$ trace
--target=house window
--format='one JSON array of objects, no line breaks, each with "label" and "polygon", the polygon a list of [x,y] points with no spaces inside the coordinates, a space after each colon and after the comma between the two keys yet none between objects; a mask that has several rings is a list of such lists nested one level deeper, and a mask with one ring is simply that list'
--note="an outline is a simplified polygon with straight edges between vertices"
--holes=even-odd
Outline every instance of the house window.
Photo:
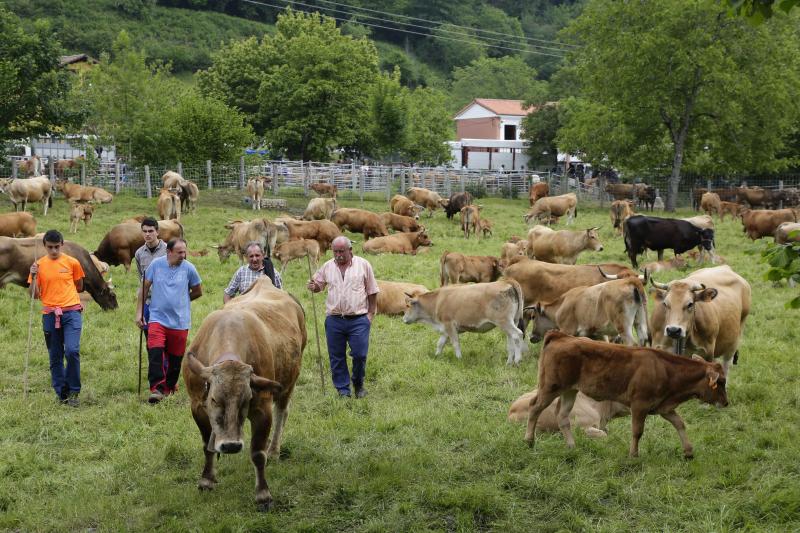
[{"label": "house window", "polygon": [[516,140],[516,126],[514,125],[504,125],[504,140]]}]

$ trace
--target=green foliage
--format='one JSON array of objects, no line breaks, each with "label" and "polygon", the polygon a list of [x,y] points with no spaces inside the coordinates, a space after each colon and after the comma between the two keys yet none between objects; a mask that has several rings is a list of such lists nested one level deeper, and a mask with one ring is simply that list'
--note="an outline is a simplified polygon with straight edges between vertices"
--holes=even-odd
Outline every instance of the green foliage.
[{"label": "green foliage", "polygon": [[[778,282],[782,280],[787,280],[794,283],[800,283],[800,242],[789,243],[784,245],[772,243],[767,243],[763,248],[761,252],[761,261],[769,264],[770,268],[764,275],[764,279],[769,281]],[[800,308],[800,294],[784,304],[789,308],[796,309]],[[800,237],[800,231],[794,231],[789,234],[790,239]]]},{"label": "green foliage", "polygon": [[133,18],[145,20],[149,19],[152,9],[156,4],[156,0],[115,0],[115,7],[121,12]]},{"label": "green foliage", "polygon": [[69,113],[65,104],[70,85],[69,73],[59,67],[60,44],[50,27],[44,20],[31,24],[25,24],[16,16],[0,5],[0,104],[0,143],[13,139],[17,139],[64,129],[78,121],[80,117]]},{"label": "green foliage", "polygon": [[487,197],[487,190],[484,184],[473,182],[465,185],[465,192],[469,192],[475,199]]},{"label": "green foliage", "polygon": [[736,15],[746,17],[752,24],[760,24],[773,17],[776,7],[785,13],[789,13],[793,9],[800,6],[800,0],[725,0],[725,2]]},{"label": "green foliage", "polygon": [[448,162],[451,156],[445,141],[453,136],[451,117],[447,110],[447,96],[441,91],[431,88],[416,88],[408,94],[408,133],[403,153],[407,161],[422,162],[432,165],[438,165]]},{"label": "green foliage", "polygon": [[499,59],[489,58],[484,58],[474,61],[468,66],[454,69],[450,93],[451,97],[451,109],[457,110],[467,104],[474,98],[487,98],[533,100],[543,100],[546,94],[547,84],[536,79],[537,75],[536,70],[528,66],[521,57],[507,56]]},{"label": "green foliage", "polygon": [[369,99],[369,144],[372,148],[368,153],[380,159],[398,154],[407,143],[408,131],[408,106],[406,92],[400,84],[400,70],[397,66],[392,74],[379,74],[376,82],[371,88]]},{"label": "green foliage", "polygon": [[556,142],[556,135],[561,122],[559,118],[560,112],[559,105],[554,103],[528,101],[525,103],[536,107],[535,111],[528,114],[522,120],[522,138],[530,143],[526,153],[531,159],[531,165],[535,167],[545,167],[549,168],[556,163],[558,150]]}]

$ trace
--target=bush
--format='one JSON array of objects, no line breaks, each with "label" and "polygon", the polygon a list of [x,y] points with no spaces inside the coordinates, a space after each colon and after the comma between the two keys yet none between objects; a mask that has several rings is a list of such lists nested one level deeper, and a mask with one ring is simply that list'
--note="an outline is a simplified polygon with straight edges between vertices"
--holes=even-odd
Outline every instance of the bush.
[{"label": "bush", "polygon": [[502,198],[510,199],[514,199],[518,198],[519,194],[518,189],[514,186],[510,186],[506,185],[500,187],[500,193]]},{"label": "bush", "polygon": [[477,199],[482,198],[487,196],[487,191],[485,185],[478,183],[471,183],[465,186],[465,192],[468,192],[472,194],[473,198]]}]

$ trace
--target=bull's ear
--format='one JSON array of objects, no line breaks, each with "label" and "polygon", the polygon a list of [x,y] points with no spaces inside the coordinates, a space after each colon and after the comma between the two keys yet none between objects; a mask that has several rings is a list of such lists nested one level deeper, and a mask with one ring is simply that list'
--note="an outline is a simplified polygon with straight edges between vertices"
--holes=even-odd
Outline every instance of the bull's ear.
[{"label": "bull's ear", "polygon": [[279,393],[283,391],[283,386],[279,382],[258,376],[257,374],[253,373],[250,378],[250,384],[252,389],[259,391],[267,391],[273,393]]},{"label": "bull's ear", "polygon": [[708,302],[714,299],[718,294],[717,289],[711,288],[706,288],[705,290],[699,291],[694,292],[694,300],[699,301]]},{"label": "bull's ear", "polygon": [[655,300],[658,302],[663,302],[666,294],[666,291],[663,290],[655,287],[651,287],[648,292],[653,295]]},{"label": "bull's ear", "polygon": [[716,389],[718,384],[717,385],[718,378],[719,380],[720,375],[719,373],[713,370],[709,370],[706,374],[708,378],[708,384],[711,389]]},{"label": "bull's ear", "polygon": [[187,353],[187,363],[191,371],[206,381],[210,380],[212,373],[211,367],[207,367],[201,364],[194,355],[191,351]]}]

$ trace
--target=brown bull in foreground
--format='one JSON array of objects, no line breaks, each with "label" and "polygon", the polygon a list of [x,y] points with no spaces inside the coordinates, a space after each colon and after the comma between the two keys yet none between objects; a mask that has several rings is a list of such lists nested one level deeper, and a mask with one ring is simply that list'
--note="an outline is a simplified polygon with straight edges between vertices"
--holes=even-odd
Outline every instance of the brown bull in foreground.
[{"label": "brown bull in foreground", "polygon": [[[122,264],[128,273],[137,249],[144,245],[144,238],[142,234],[140,223],[126,222],[114,226],[103,238],[94,253],[101,261],[113,266]],[[183,227],[179,222],[172,220],[160,220],[158,224],[159,237],[166,242],[175,237],[184,237]]]},{"label": "brown bull in foreground", "polygon": [[[250,421],[251,433],[250,454],[256,473],[256,502],[264,511],[270,507],[272,499],[265,477],[265,468],[268,457],[279,458],[283,430],[288,414],[288,406],[301,366],[302,356],[307,340],[304,311],[293,296],[274,287],[268,277],[262,277],[245,293],[207,316],[190,346],[183,374],[191,403],[192,415],[201,433],[205,463],[198,485],[201,490],[212,490],[216,484],[215,456],[220,453],[228,454],[241,452],[243,445],[243,426],[246,417]],[[268,440],[273,421],[273,405],[275,425],[268,448]]]},{"label": "brown bull in foreground", "polygon": [[525,440],[533,447],[535,439],[535,429],[541,413],[559,396],[561,404],[558,413],[558,424],[569,448],[575,447],[569,416],[579,392],[597,401],[616,401],[630,407],[632,422],[632,437],[629,454],[636,458],[639,453],[639,441],[643,433],[645,420],[648,414],[658,414],[671,423],[680,437],[685,457],[693,457],[693,448],[686,434],[684,422],[675,410],[683,402],[693,398],[723,407],[728,405],[725,371],[719,363],[677,356],[659,349],[622,346],[570,336],[553,330],[546,335],[539,361],[538,393],[530,408]]}]

